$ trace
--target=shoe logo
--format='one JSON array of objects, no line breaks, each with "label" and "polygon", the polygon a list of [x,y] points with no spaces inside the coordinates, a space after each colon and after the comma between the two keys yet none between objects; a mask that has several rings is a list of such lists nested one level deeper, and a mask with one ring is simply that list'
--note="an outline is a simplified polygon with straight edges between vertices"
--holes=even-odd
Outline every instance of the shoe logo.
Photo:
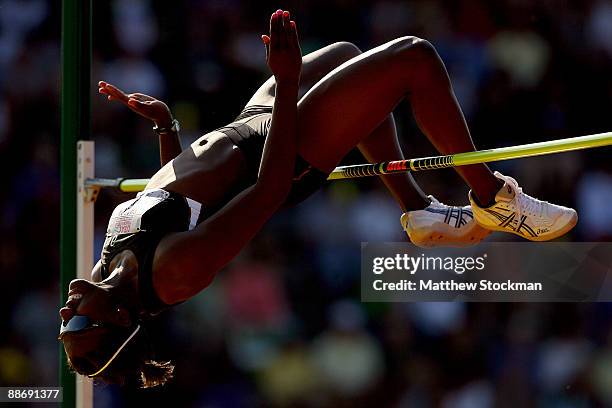
[{"label": "shoe logo", "polygon": [[465,225],[473,219],[473,215],[471,210],[467,210],[460,207],[449,207],[446,209],[439,209],[425,208],[426,211],[438,214],[444,214],[444,220],[443,222],[455,228],[460,228]]},{"label": "shoe logo", "polygon": [[[540,233],[548,232],[539,228],[537,233],[526,223],[527,215],[522,215],[519,221],[516,217],[518,213],[516,212],[512,212],[507,215],[502,214],[499,212],[492,209],[485,209],[486,212],[492,215],[500,221],[498,226],[512,230],[519,233],[523,235],[528,235],[532,237],[537,237]],[[494,207],[495,210],[508,211],[507,209],[499,207]]]}]

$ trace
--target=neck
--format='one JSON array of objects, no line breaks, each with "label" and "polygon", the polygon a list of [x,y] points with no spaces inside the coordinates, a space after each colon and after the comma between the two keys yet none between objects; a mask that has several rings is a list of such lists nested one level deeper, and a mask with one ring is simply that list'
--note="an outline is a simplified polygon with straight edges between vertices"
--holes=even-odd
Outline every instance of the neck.
[{"label": "neck", "polygon": [[139,301],[138,290],[138,264],[135,256],[131,251],[127,250],[118,254],[114,257],[109,265],[109,269],[112,271],[107,278],[100,282],[107,286],[108,290],[122,302],[126,306],[133,310],[140,310],[141,306]]}]

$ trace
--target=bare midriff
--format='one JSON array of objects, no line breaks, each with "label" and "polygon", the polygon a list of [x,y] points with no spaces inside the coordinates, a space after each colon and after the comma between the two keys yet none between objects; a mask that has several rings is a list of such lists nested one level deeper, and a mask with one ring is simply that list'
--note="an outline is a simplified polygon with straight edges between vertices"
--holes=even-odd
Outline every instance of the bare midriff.
[{"label": "bare midriff", "polygon": [[229,192],[235,189],[246,176],[247,169],[243,154],[223,132],[214,131],[200,137],[173,160],[160,169],[150,180],[145,189],[161,188],[180,194],[202,203],[206,207],[218,207],[226,200]]}]

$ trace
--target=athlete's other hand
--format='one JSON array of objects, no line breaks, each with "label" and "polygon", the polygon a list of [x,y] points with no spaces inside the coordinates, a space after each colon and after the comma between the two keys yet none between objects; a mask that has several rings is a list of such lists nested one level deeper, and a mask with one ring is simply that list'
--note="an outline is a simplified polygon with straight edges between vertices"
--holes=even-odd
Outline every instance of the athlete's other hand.
[{"label": "athlete's other hand", "polygon": [[267,63],[275,77],[277,81],[299,81],[301,69],[302,59],[301,51],[295,22],[290,20],[290,13],[287,11],[278,10],[271,15],[270,24],[270,35],[262,35],[262,40],[266,47]]},{"label": "athlete's other hand", "polygon": [[138,93],[127,94],[115,86],[103,81],[99,81],[99,86],[98,93],[107,95],[108,100],[112,101],[115,100],[121,102],[140,115],[155,122],[157,126],[164,128],[168,128],[172,126],[172,115],[169,108],[165,103],[150,96]]}]

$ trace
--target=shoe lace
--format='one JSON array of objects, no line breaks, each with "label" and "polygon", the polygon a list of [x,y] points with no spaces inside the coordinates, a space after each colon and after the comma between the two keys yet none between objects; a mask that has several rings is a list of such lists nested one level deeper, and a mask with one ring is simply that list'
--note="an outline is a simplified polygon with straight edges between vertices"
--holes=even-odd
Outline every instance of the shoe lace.
[{"label": "shoe lace", "polygon": [[430,204],[441,204],[439,200],[437,200],[433,195],[429,195],[426,197],[430,200]]},{"label": "shoe lace", "polygon": [[446,204],[442,202],[441,202],[432,195],[428,195],[427,197],[430,201],[430,205],[446,209],[457,209],[455,210],[461,209],[464,211],[470,212],[471,214],[471,208],[468,206],[455,206]]},{"label": "shoe lace", "polygon": [[537,199],[528,195],[523,192],[522,187],[520,187],[515,179],[507,176],[507,178],[513,187],[515,191],[515,199],[517,202],[517,209],[519,220],[525,212],[528,216],[535,216],[539,218],[543,218],[544,217],[548,202]]}]

